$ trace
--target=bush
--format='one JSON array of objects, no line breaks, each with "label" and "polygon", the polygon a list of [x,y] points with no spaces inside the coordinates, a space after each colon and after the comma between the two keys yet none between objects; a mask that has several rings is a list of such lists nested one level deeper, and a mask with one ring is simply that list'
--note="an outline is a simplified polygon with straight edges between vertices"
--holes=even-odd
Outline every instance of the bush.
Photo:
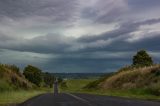
[{"label": "bush", "polygon": [[36,67],[29,65],[26,67],[25,68],[23,73],[26,78],[27,79],[31,82],[38,86],[40,86],[40,85],[42,81],[42,74],[41,70]]}]

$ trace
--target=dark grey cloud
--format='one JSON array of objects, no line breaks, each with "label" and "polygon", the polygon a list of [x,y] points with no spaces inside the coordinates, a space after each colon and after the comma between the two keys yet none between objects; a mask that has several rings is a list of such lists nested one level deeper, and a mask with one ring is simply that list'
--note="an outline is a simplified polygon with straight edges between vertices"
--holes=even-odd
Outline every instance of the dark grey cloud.
[{"label": "dark grey cloud", "polygon": [[51,18],[52,16],[53,21],[67,21],[73,18],[74,17],[73,13],[74,14],[77,4],[76,0],[43,0],[5,0],[0,2],[0,16],[8,17],[16,19],[19,18],[23,18],[35,16],[46,16]]},{"label": "dark grey cloud", "polygon": [[0,42],[6,43],[4,42],[9,41],[16,40],[16,38],[11,36],[10,36],[0,33]]},{"label": "dark grey cloud", "polygon": [[104,40],[111,38],[113,38],[126,35],[137,30],[140,26],[145,25],[150,25],[158,23],[160,23],[160,18],[156,18],[158,19],[153,19],[147,20],[140,22],[130,22],[122,23],[122,25],[120,25],[120,27],[114,30],[104,33],[100,35],[90,36],[84,36],[79,38],[78,41],[83,42],[92,42],[94,41],[103,39]]},{"label": "dark grey cloud", "polygon": [[56,72],[101,72],[114,71],[123,66],[131,63],[132,56],[136,53],[137,50],[146,49],[153,57],[156,62],[160,61],[160,57],[158,56],[160,53],[159,46],[160,32],[159,28],[160,24],[159,6],[160,2],[155,0],[107,0],[89,0],[86,4],[86,0],[16,0],[4,0],[0,2],[0,62],[5,63],[16,64],[22,67],[28,64],[33,64],[47,71]]},{"label": "dark grey cloud", "polygon": [[[160,49],[158,47],[159,41],[156,39],[159,39],[159,33],[148,33],[150,34],[143,36],[145,37],[144,38],[138,41],[134,42],[128,42],[127,39],[131,37],[130,33],[137,31],[140,26],[147,25],[151,25],[160,22],[160,19],[155,19],[147,20],[140,22],[127,23],[123,24],[118,28],[114,30],[104,33],[100,35],[92,36],[86,36],[78,38],[67,37],[57,34],[47,34],[49,35],[35,37],[31,39],[23,39],[20,41],[16,40],[11,37],[9,39],[6,35],[4,39],[8,39],[11,41],[7,43],[6,42],[2,42],[6,45],[1,45],[0,47],[4,49],[9,49],[21,51],[26,51],[38,53],[56,53],[63,54],[65,55],[69,53],[74,53],[71,57],[75,55],[75,52],[77,56],[79,54],[77,53],[82,53],[102,51],[108,51],[112,52],[119,51],[136,51],[140,49],[144,49],[156,51]],[[151,43],[149,42],[153,42],[152,45],[150,46]],[[152,36],[148,38],[146,36]]]},{"label": "dark grey cloud", "polygon": [[[109,23],[120,20],[122,18],[121,16],[126,13],[128,9],[127,4],[128,3],[124,1],[126,0],[120,0],[116,1],[112,0],[92,0],[95,1],[95,5],[91,5],[83,9],[82,13],[82,17],[90,19],[92,19],[94,23]],[[96,4],[96,9],[95,7]]]},{"label": "dark grey cloud", "polygon": [[67,49],[71,44],[72,40],[73,39],[69,37],[65,37],[61,35],[53,34],[49,34],[45,36],[39,36],[27,41],[24,45],[25,48],[20,48],[25,51],[26,50],[28,51],[42,53],[40,52],[45,53],[45,52],[48,53],[54,53],[58,52],[57,53],[61,52],[61,53],[65,51],[65,49]]},{"label": "dark grey cloud", "polygon": [[149,0],[128,0],[128,3],[131,7],[132,8],[136,9],[137,11],[137,9],[141,11],[145,9],[155,8],[155,7],[159,6],[160,2],[159,0],[151,0],[153,1]]},{"label": "dark grey cloud", "polygon": [[[134,43],[134,46],[132,43],[133,47],[138,48],[147,49],[145,50],[154,51],[159,51],[160,50],[159,46],[160,44],[159,40],[160,38],[160,34],[158,34],[154,37],[153,37],[145,39],[142,40]],[[150,34],[153,35],[155,34]]]},{"label": "dark grey cloud", "polygon": [[57,60],[53,60],[55,59],[49,61],[49,63],[44,66],[47,66],[47,69],[45,70],[51,70],[57,72],[74,72],[72,73],[77,72],[89,72],[93,73],[100,72],[110,72],[115,71],[115,69],[127,64],[128,64],[128,59],[127,61],[119,60],[120,61],[109,59],[88,59],[72,58],[61,58]]},{"label": "dark grey cloud", "polygon": [[109,51],[114,53],[120,51],[134,51],[132,52],[137,51],[143,49],[150,51],[159,51],[159,47],[160,43],[159,44],[160,34],[153,35],[155,34],[152,33],[149,35],[154,37],[145,38],[141,40],[133,42],[128,42],[124,39],[126,39],[126,36],[120,37],[118,39],[116,38],[112,38],[116,40],[113,40],[110,44],[95,46],[97,47],[85,46],[87,47],[78,51],[80,52],[84,52],[89,51],[87,52],[103,51]]},{"label": "dark grey cloud", "polygon": [[1,36],[0,38],[2,38],[0,44],[0,48],[2,49],[6,49],[20,51],[26,51],[38,53],[64,53],[68,47],[69,48],[71,46],[73,39],[69,37],[65,37],[61,35],[55,34],[50,34],[43,36],[39,36],[32,39],[13,39],[12,37],[8,36],[9,37],[5,36]]}]

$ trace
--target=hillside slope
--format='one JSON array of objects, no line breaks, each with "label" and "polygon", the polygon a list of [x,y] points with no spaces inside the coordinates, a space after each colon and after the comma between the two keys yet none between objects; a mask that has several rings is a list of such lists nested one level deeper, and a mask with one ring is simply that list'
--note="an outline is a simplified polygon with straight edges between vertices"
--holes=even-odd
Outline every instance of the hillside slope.
[{"label": "hillside slope", "polygon": [[132,69],[119,72],[110,77],[106,79],[102,82],[99,83],[98,86],[103,89],[144,89],[149,91],[150,92],[154,93],[156,95],[160,95],[160,65],[156,65],[148,67],[134,69],[133,67]]},{"label": "hillside slope", "polygon": [[100,89],[105,91],[112,90],[124,90],[140,90],[149,94],[158,95],[160,95],[160,65],[154,65],[154,66],[139,68],[128,67],[120,69],[119,71],[109,76],[107,76],[96,81],[92,82],[85,87],[85,88],[90,89]]},{"label": "hillside slope", "polygon": [[12,65],[6,65],[0,64],[0,91],[5,91],[19,89],[29,89],[33,87],[33,84],[31,83],[27,80],[25,78],[19,71],[17,67]]}]

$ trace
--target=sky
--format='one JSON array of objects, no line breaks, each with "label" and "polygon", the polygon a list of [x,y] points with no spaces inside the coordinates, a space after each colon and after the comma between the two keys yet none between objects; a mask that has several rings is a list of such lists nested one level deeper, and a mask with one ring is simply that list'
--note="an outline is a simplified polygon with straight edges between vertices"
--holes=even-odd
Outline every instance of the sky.
[{"label": "sky", "polygon": [[132,64],[132,58],[138,50],[145,49],[152,56],[155,63],[159,63],[160,61],[160,0],[0,0],[0,62],[7,64],[15,64],[23,69],[26,65],[30,64],[38,67],[45,71],[63,73],[61,72],[70,73],[77,73],[84,72],[88,73],[109,72],[115,71],[124,66]]}]

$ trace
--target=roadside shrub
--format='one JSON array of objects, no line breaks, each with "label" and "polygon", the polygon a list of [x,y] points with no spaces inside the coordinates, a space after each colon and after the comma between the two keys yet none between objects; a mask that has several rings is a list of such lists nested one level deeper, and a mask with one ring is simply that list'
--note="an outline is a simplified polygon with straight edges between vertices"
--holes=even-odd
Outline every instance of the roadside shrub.
[{"label": "roadside shrub", "polygon": [[23,73],[25,77],[25,78],[29,80],[31,82],[38,86],[40,86],[40,85],[42,81],[42,74],[41,70],[36,67],[29,65],[26,67],[25,68]]}]

